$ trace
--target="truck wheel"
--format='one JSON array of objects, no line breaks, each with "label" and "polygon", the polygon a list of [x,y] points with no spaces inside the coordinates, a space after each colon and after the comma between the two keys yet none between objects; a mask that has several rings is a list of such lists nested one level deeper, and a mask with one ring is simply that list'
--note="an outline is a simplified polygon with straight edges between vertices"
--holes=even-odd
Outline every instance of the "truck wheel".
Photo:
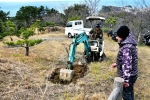
[{"label": "truck wheel", "polygon": [[68,38],[72,38],[72,37],[71,33],[68,33]]}]

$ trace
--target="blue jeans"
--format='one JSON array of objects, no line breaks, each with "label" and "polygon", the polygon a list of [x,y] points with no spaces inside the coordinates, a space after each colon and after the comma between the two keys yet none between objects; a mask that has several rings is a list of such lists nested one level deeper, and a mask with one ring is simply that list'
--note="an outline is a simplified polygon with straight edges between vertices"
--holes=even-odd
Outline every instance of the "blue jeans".
[{"label": "blue jeans", "polygon": [[127,88],[123,87],[123,92],[122,96],[124,100],[134,100],[134,91],[133,87],[134,89],[134,84],[138,77],[137,75],[132,77],[131,77],[129,81],[129,87],[125,87]]}]

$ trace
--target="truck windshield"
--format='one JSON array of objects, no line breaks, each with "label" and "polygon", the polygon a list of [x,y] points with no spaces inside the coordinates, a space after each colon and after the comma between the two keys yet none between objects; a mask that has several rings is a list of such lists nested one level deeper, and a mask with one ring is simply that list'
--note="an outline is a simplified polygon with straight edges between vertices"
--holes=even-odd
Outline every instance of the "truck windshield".
[{"label": "truck windshield", "polygon": [[68,22],[66,26],[67,27],[72,27],[72,22]]}]

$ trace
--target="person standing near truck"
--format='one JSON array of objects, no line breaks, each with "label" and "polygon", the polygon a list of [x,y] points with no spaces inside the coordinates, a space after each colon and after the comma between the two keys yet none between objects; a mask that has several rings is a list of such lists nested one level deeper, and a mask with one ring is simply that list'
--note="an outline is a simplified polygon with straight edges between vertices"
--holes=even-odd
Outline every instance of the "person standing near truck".
[{"label": "person standing near truck", "polygon": [[[95,40],[99,39],[101,43],[102,43],[104,39],[103,38],[103,33],[102,29],[101,29],[99,24],[96,24],[96,27],[92,29],[92,30],[88,33],[92,35],[91,38],[91,39]],[[101,61],[106,60],[106,56],[104,52],[103,51],[102,57],[101,55],[99,61]],[[100,55],[100,52],[102,51],[100,51],[98,55]],[[94,57],[97,59],[97,56]],[[90,54],[93,55],[95,54]],[[101,50],[101,47],[100,48]]]},{"label": "person standing near truck", "polygon": [[134,93],[133,89],[135,81],[137,80],[138,74],[138,67],[137,69],[138,62],[137,47],[136,49],[137,43],[137,42],[127,26],[121,26],[117,31],[117,37],[116,37],[118,40],[119,47],[119,51],[117,57],[116,63],[114,63],[111,65],[113,68],[117,67],[118,72],[118,76],[124,79],[124,83],[123,92],[122,96],[124,100],[134,100]]}]

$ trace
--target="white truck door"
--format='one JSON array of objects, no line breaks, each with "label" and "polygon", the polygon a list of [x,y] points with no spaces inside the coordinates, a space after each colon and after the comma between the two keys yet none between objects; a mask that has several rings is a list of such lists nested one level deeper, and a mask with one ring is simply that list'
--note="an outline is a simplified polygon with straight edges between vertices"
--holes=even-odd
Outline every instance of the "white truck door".
[{"label": "white truck door", "polygon": [[72,37],[71,32],[73,28],[73,22],[71,21],[72,22],[68,22],[66,25],[65,29],[65,33],[70,39]]}]

